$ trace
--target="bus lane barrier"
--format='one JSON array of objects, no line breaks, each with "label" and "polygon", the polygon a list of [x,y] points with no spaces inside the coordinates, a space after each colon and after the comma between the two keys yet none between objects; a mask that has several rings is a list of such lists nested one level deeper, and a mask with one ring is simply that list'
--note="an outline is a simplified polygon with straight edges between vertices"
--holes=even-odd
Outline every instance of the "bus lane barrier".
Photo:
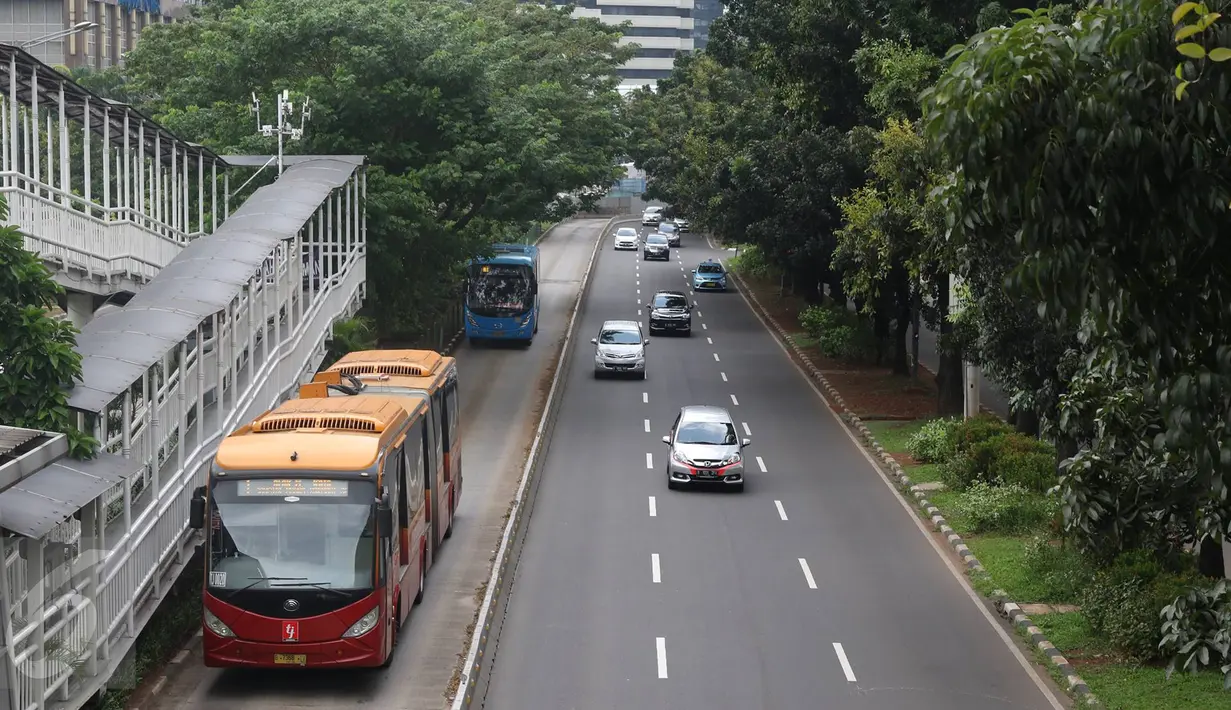
[{"label": "bus lane barrier", "polygon": [[556,420],[556,411],[560,397],[562,373],[566,372],[571,356],[571,346],[578,319],[588,293],[591,278],[598,255],[611,229],[618,224],[640,221],[636,216],[619,215],[607,221],[597,239],[584,274],[559,353],[548,394],[496,554],[461,670],[459,685],[451,705],[452,710],[463,710],[475,707],[474,700],[479,697],[478,707],[482,707],[490,677],[492,659],[497,645],[491,645],[502,629],[508,596],[514,574],[537,492],[539,470],[545,458],[543,454]]}]

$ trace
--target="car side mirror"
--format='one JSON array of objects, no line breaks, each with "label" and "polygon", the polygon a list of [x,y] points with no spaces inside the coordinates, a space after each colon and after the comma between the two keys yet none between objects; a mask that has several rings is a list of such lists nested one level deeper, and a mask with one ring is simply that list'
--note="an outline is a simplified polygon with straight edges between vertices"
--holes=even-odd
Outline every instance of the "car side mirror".
[{"label": "car side mirror", "polygon": [[696,274],[697,272],[697,270],[695,269],[690,273]]},{"label": "car side mirror", "polygon": [[650,339],[649,338],[645,338],[643,342],[644,345],[648,345],[650,343]]},{"label": "car side mirror", "polygon": [[663,443],[665,443],[669,445],[671,443],[671,439],[669,435],[667,436],[663,436],[662,439]]},{"label": "car side mirror", "polygon": [[597,338],[592,338],[591,341],[592,344],[597,344]]},{"label": "car side mirror", "polygon": [[652,308],[652,304],[645,304],[645,308],[649,309]]},{"label": "car side mirror", "polygon": [[743,438],[741,444],[742,447],[747,447],[751,445],[751,439],[749,438]]}]

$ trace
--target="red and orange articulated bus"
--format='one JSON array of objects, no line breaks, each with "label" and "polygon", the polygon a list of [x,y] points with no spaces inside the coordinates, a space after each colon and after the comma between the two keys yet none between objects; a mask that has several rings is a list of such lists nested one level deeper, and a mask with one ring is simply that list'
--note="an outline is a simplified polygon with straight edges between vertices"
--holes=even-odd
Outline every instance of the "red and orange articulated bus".
[{"label": "red and orange articulated bus", "polygon": [[374,395],[397,396],[427,403],[428,433],[427,454],[429,462],[426,501],[426,511],[429,527],[433,530],[428,551],[430,566],[442,542],[451,536],[454,516],[462,492],[461,419],[456,359],[428,350],[374,350],[350,353],[316,376],[314,383],[303,388],[305,392],[314,386],[320,388],[316,396]]},{"label": "red and orange articulated bus", "polygon": [[219,446],[207,485],[193,492],[190,527],[205,530],[206,585],[203,594],[203,641],[205,665],[212,667],[303,667],[388,666],[400,627],[422,595],[428,564],[429,533],[425,500],[429,466],[423,445],[429,421],[426,403],[403,398],[369,396],[344,398],[303,398],[286,402],[228,436]]}]

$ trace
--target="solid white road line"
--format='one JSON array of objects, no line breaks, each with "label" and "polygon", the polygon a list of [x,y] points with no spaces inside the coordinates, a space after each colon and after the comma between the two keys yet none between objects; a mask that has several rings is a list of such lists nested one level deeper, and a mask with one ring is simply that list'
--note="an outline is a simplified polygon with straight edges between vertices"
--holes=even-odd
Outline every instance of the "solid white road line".
[{"label": "solid white road line", "polygon": [[728,378],[725,372],[720,372],[723,381],[726,382],[728,381]]},{"label": "solid white road line", "polygon": [[835,642],[832,645],[844,672],[847,682],[857,682],[850,663],[846,655],[841,643]]},{"label": "solid white road line", "polygon": [[645,432],[649,433],[651,431],[650,424],[650,420],[646,419],[644,421],[644,428]]},{"label": "solid white road line", "polygon": [[742,426],[747,437],[751,437],[752,435],[749,427],[747,423],[748,422],[744,422],[743,421]]},{"label": "solid white road line", "polygon": [[809,588],[814,589],[818,588],[812,573],[805,558],[798,558],[798,561],[801,567],[807,582]]},{"label": "solid white road line", "polygon": [[665,637],[656,637],[656,646],[657,664],[658,678],[665,679],[668,677],[666,656]]},{"label": "solid white road line", "polygon": [[708,337],[707,335],[707,343],[712,345],[713,343],[712,337]]},{"label": "solid white road line", "polygon": [[731,394],[730,397],[732,401],[733,405],[738,406],[739,404],[738,400],[734,394]]},{"label": "solid white road line", "polygon": [[657,512],[656,507],[656,501],[655,496],[649,496],[648,499],[649,509],[649,513],[650,517],[656,517]]},{"label": "solid white road line", "polygon": [[659,554],[654,553],[651,555],[652,575],[652,579],[653,583],[657,584],[661,583],[661,576],[660,559]]},{"label": "solid white road line", "polygon": [[787,522],[788,518],[783,505],[780,500],[775,500],[774,502],[781,519],[782,520]]},{"label": "solid white road line", "polygon": [[717,353],[715,353],[713,354],[714,360],[717,362],[721,362]]},{"label": "solid white road line", "polygon": [[755,458],[762,473],[767,473],[767,469],[765,464],[763,460],[760,456],[756,456]]},{"label": "solid white road line", "polygon": [[653,469],[652,453],[646,452],[646,459],[647,469]]},{"label": "solid white road line", "polygon": [[643,403],[648,403],[648,392],[643,392]]}]

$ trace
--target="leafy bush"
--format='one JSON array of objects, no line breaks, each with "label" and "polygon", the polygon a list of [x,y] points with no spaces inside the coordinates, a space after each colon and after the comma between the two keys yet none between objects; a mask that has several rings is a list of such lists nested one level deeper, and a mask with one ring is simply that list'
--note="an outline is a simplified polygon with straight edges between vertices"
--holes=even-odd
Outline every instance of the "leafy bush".
[{"label": "leafy bush", "polygon": [[799,315],[799,322],[809,336],[817,340],[819,347],[824,355],[831,358],[854,361],[869,359],[875,353],[875,339],[868,324],[847,308],[832,304],[806,307]]},{"label": "leafy bush", "polygon": [[908,439],[907,450],[914,459],[922,463],[941,463],[950,460],[954,453],[949,433],[951,428],[957,424],[955,419],[934,419],[927,422],[914,434]]},{"label": "leafy bush", "polygon": [[1073,603],[1078,602],[1094,577],[1094,573],[1088,562],[1075,547],[1061,547],[1053,545],[1046,538],[1036,537],[1026,546],[1023,562],[1025,568],[1039,583],[1043,590],[1041,598],[1032,600],[1038,602]]},{"label": "leafy bush", "polygon": [[976,481],[958,497],[954,507],[954,513],[967,521],[971,532],[976,533],[996,532],[1013,534],[1037,530],[1055,516],[1055,503],[1018,485],[993,486],[983,481]]},{"label": "leafy bush", "polygon": [[1108,640],[1118,650],[1131,659],[1143,662],[1161,659],[1160,642],[1164,641],[1164,632],[1160,617],[1165,608],[1200,580],[1190,572],[1178,574],[1166,571],[1149,550],[1133,550],[1122,554],[1107,568],[1097,574],[1081,596],[1083,613],[1093,631]]},{"label": "leafy bush", "polygon": [[1051,444],[1014,432],[993,435],[971,444],[948,464],[948,477],[957,488],[965,488],[977,481],[990,483],[1015,484],[1037,493],[1044,493],[1057,483],[1055,451]]},{"label": "leafy bush", "polygon": [[949,431],[951,441],[950,446],[956,454],[963,454],[972,446],[987,439],[997,436],[1016,432],[1012,427],[994,416],[984,414],[957,422]]},{"label": "leafy bush", "polygon": [[756,245],[739,245],[735,256],[726,260],[728,268],[743,277],[758,280],[767,280],[778,277],[778,273],[774,266],[768,261]]},{"label": "leafy bush", "polygon": [[1167,668],[1168,677],[1177,669],[1194,672],[1206,667],[1219,667],[1224,676],[1224,688],[1231,689],[1231,592],[1226,579],[1220,579],[1211,586],[1194,586],[1163,609],[1160,615],[1163,619],[1162,636],[1159,649],[1162,654],[1172,656]]}]

